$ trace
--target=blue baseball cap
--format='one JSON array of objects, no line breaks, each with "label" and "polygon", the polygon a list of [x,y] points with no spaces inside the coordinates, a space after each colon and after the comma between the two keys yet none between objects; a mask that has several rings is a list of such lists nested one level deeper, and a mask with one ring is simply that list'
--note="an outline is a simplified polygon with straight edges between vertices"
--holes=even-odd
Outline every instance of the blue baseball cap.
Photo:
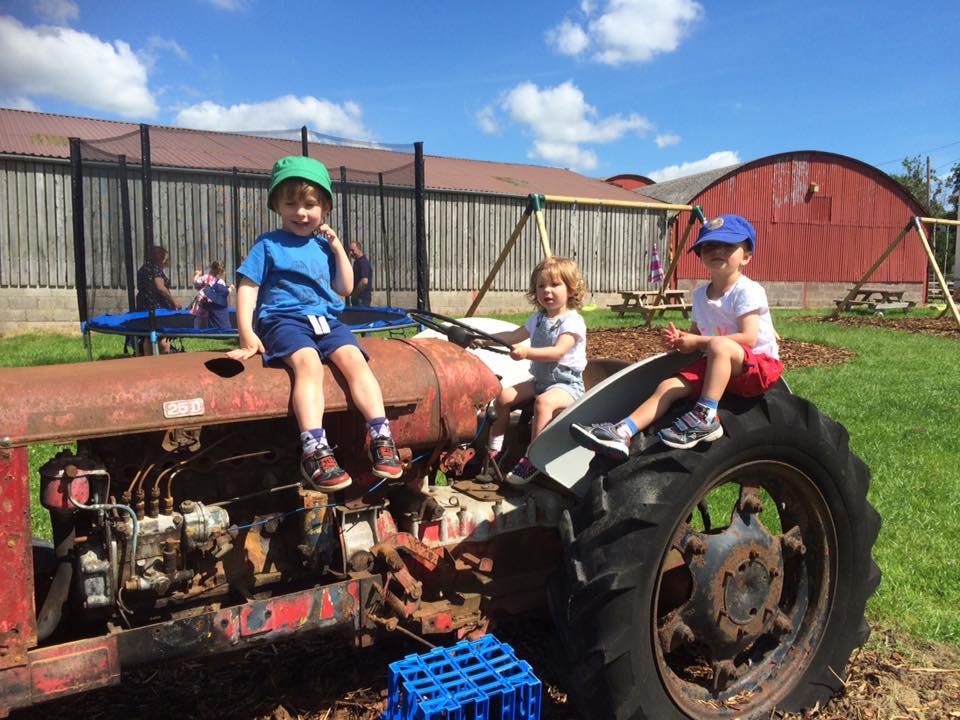
[{"label": "blue baseball cap", "polygon": [[726,214],[711,219],[705,222],[700,231],[697,239],[689,251],[694,252],[699,256],[701,251],[697,247],[707,242],[714,242],[730,244],[736,244],[742,242],[748,242],[750,252],[754,251],[756,240],[756,231],[750,222],[741,216],[734,214]]}]

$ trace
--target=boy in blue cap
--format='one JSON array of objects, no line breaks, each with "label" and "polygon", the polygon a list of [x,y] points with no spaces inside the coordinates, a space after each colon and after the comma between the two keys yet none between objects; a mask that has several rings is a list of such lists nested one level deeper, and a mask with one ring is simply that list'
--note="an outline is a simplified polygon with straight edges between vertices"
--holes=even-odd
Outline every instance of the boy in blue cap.
[{"label": "boy in blue cap", "polygon": [[684,353],[703,352],[705,356],[660,384],[652,395],[631,414],[619,422],[588,425],[571,424],[571,433],[580,445],[621,461],[628,458],[631,438],[664,414],[676,401],[689,397],[698,397],[695,407],[658,435],[663,443],[673,448],[690,448],[702,441],[712,441],[724,435],[717,413],[718,403],[724,392],[745,397],[760,396],[779,379],[783,371],[766,295],[762,286],[743,275],[742,270],[751,260],[756,242],[755,229],[744,217],[730,214],[713,218],[704,224],[691,250],[700,258],[710,276],[710,282],[694,291],[692,327],[689,332],[678,330],[671,322],[663,336],[664,348]]},{"label": "boy in blue cap", "polygon": [[331,493],[351,485],[351,478],[338,464],[322,427],[324,405],[322,360],[333,362],[346,379],[353,402],[368,422],[373,475],[396,480],[403,473],[385,413],[381,389],[367,362],[368,357],[346,325],[337,320],[344,306],[343,296],[349,295],[353,287],[352,266],[340,239],[324,220],[332,209],[332,191],[328,171],[322,163],[307,157],[287,156],[274,163],[267,205],[281,216],[282,228],[261,235],[238,270],[237,317],[240,347],[227,354],[240,361],[262,352],[265,364],[284,364],[291,368],[294,378],[292,405],[300,427],[302,447],[301,470],[306,483],[318,490]]}]

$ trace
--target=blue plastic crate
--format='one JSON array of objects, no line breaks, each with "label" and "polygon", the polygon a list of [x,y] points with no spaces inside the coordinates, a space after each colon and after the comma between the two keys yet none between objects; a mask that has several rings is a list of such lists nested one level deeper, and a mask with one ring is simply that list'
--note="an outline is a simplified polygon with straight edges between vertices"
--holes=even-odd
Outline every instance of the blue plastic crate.
[{"label": "blue plastic crate", "polygon": [[528,663],[517,659],[512,647],[488,635],[474,642],[463,641],[449,648],[439,648],[392,663],[389,667],[388,702],[382,720],[540,720],[542,687]]}]

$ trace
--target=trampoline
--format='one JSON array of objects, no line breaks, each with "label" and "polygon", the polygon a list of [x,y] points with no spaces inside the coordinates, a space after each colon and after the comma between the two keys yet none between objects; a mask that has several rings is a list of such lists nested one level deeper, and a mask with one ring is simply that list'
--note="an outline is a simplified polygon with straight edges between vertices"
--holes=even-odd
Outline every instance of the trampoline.
[{"label": "trampoline", "polygon": [[[230,329],[214,328],[194,328],[194,315],[187,310],[167,310],[159,309],[154,311],[156,336],[173,338],[232,339],[237,337],[236,310],[232,307],[229,311]],[[343,309],[339,319],[349,326],[354,334],[363,335],[379,331],[400,329],[417,326],[403,309],[390,307],[374,307],[353,306]],[[88,331],[102,333],[147,338],[151,336],[149,311],[141,311],[110,315],[100,315],[80,325],[84,335]]]}]

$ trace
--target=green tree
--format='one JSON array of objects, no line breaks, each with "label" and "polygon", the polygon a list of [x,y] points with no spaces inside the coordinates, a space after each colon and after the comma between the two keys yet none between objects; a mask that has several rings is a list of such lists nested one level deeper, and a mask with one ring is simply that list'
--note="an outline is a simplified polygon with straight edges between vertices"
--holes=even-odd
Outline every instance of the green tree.
[{"label": "green tree", "polygon": [[930,192],[930,200],[929,207],[926,199],[927,193],[927,179],[926,166],[920,155],[904,158],[902,162],[903,174],[890,173],[891,177],[896,180],[926,209],[931,217],[944,217],[945,209],[941,201],[943,189],[943,182],[935,175],[931,175]]},{"label": "green tree", "polygon": [[957,219],[958,203],[958,195],[960,195],[960,161],[952,167],[951,171],[946,180],[946,186],[947,196],[946,201],[950,207],[950,212],[953,218]]},{"label": "green tree", "polygon": [[[930,180],[930,203],[926,203],[927,189],[927,179],[926,164],[920,155],[904,158],[902,162],[903,174],[890,173],[891,177],[899,182],[927,211],[929,217],[956,219],[956,198],[957,188],[960,183],[960,163],[955,165],[946,182],[932,173]],[[931,226],[927,225],[926,229],[934,255],[943,272],[948,276],[952,273],[956,243],[956,228],[952,226]],[[953,213],[949,212],[944,205],[944,201],[953,203]]]}]

